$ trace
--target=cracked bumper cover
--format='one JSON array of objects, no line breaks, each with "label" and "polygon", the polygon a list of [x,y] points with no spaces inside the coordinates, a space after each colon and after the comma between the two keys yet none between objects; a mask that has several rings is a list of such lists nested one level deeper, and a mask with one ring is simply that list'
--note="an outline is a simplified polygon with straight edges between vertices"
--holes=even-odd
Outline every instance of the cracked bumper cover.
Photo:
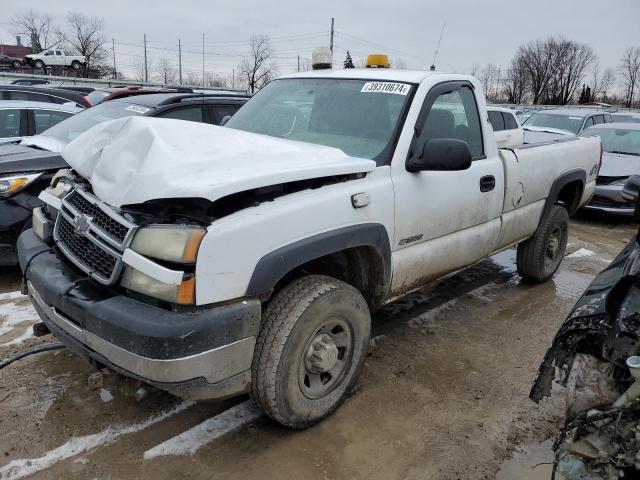
[{"label": "cracked bumper cover", "polygon": [[82,278],[53,252],[38,254],[49,247],[36,237],[32,230],[26,230],[18,240],[19,261],[23,271],[31,258],[27,274],[29,293],[39,315],[55,336],[73,351],[90,360],[106,366],[117,372],[137,379],[185,398],[224,398],[246,391],[249,385],[251,362],[260,320],[260,301],[254,299],[186,312],[171,312],[136,300],[87,281],[78,283],[73,288],[73,282]]}]

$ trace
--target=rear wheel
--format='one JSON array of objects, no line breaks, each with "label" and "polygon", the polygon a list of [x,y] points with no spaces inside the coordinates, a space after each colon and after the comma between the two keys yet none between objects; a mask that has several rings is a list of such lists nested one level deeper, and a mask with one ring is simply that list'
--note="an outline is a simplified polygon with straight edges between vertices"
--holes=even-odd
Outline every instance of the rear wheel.
[{"label": "rear wheel", "polygon": [[41,60],[36,60],[34,63],[34,67],[40,69],[44,68],[45,65],[43,61]]},{"label": "rear wheel", "polygon": [[81,65],[81,63],[79,61],[75,60],[71,62],[71,67],[76,70],[80,69]]},{"label": "rear wheel", "polygon": [[568,228],[569,218],[567,210],[563,206],[554,205],[547,216],[543,218],[535,234],[528,240],[518,245],[517,252],[517,263],[518,273],[525,279],[534,283],[542,283],[551,278],[557,270],[564,256],[568,238]]},{"label": "rear wheel", "polygon": [[13,68],[16,69],[20,68],[22,66],[21,62],[16,60],[17,61],[13,61],[12,64]]},{"label": "rear wheel", "polygon": [[283,288],[271,301],[265,311],[263,324],[258,338],[252,366],[252,398],[269,416],[283,425],[299,429],[306,428],[320,421],[332,413],[342,404],[353,388],[364,365],[370,337],[370,314],[368,306],[360,292],[350,285],[328,276],[309,275],[295,281]]}]

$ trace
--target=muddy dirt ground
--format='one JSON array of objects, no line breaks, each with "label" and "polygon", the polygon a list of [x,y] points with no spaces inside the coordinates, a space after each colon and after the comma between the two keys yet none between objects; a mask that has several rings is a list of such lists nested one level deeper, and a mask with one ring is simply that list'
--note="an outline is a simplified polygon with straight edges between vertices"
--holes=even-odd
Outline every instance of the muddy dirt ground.
[{"label": "muddy dirt ground", "polygon": [[[634,235],[637,227],[626,220],[582,215],[573,219],[567,255],[557,275],[548,283],[534,286],[522,283],[514,268],[515,250],[509,250],[443,282],[432,291],[416,293],[375,313],[371,351],[357,391],[334,416],[304,432],[289,431],[262,417],[256,417],[245,397],[221,403],[205,402],[192,404],[156,391],[138,403],[130,395],[134,387],[119,378],[106,377],[103,390],[90,390],[87,380],[93,369],[65,350],[43,353],[20,360],[0,371],[0,479],[34,478],[109,479],[200,479],[295,478],[318,479],[488,479],[521,479],[548,478],[545,464],[532,470],[532,465],[548,455],[545,447],[532,459],[528,446],[542,443],[555,433],[563,411],[561,396],[537,406],[527,396],[540,361],[559,325],[591,279],[611,260]],[[37,320],[27,298],[19,295],[20,272],[4,268],[0,274],[0,359],[36,344],[55,341],[51,336],[32,338],[30,326]],[[205,421],[209,421],[208,435],[173,438]],[[166,455],[153,456],[153,448],[167,441]],[[183,449],[193,453],[175,455]]]}]

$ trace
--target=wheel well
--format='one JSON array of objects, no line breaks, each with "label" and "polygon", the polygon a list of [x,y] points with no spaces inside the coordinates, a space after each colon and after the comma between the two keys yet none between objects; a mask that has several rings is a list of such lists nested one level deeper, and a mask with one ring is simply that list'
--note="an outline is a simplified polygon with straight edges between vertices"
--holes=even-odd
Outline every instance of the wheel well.
[{"label": "wheel well", "polygon": [[292,281],[304,275],[313,274],[326,275],[343,281],[351,285],[360,291],[370,306],[375,307],[381,305],[386,292],[384,260],[382,256],[374,247],[366,246],[360,246],[346,249],[317,258],[301,265],[289,272],[278,282],[273,290],[274,293]]},{"label": "wheel well", "polygon": [[582,180],[575,180],[569,182],[562,187],[558,193],[556,201],[564,205],[569,213],[572,214],[576,212],[583,194],[584,186]]}]

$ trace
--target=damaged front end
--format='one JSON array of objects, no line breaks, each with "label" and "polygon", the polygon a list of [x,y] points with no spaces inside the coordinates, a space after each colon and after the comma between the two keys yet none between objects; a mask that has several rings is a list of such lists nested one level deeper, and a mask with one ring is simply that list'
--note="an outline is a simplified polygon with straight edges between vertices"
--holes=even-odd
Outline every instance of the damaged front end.
[{"label": "damaged front end", "polygon": [[638,237],[634,237],[608,267],[597,276],[574,307],[556,335],[544,358],[529,396],[535,403],[552,393],[553,380],[570,391],[567,397],[567,420],[554,443],[555,460],[553,479],[556,471],[562,474],[564,479],[604,480],[623,478],[640,478],[640,357],[640,249]]}]

